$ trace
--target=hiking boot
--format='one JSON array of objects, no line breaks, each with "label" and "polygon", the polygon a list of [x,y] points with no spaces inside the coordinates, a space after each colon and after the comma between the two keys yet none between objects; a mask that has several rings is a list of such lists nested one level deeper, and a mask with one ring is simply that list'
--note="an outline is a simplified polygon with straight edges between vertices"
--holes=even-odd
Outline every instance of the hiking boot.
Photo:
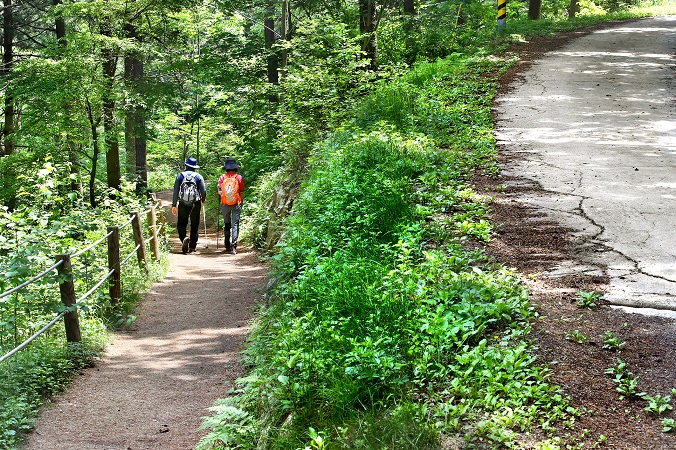
[{"label": "hiking boot", "polygon": [[238,254],[237,253],[236,247],[232,247],[231,252],[234,255]]},{"label": "hiking boot", "polygon": [[182,253],[185,254],[188,252],[189,242],[190,244],[190,239],[186,237],[182,242]]},{"label": "hiking boot", "polygon": [[189,250],[189,254],[190,253],[196,252],[196,248],[190,248]]}]

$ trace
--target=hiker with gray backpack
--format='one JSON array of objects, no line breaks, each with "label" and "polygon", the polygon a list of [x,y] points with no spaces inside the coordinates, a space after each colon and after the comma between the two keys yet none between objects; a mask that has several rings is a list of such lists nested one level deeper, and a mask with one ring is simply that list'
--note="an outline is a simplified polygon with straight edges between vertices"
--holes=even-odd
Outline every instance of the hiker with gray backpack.
[{"label": "hiker with gray backpack", "polygon": [[[177,229],[183,254],[196,251],[196,247],[198,239],[200,220],[200,216],[202,205],[206,200],[206,187],[204,178],[194,170],[199,168],[196,158],[190,157],[184,162],[185,170],[177,175],[174,185],[172,203],[172,214],[177,215]],[[186,238],[188,222],[190,222],[190,236]]]}]

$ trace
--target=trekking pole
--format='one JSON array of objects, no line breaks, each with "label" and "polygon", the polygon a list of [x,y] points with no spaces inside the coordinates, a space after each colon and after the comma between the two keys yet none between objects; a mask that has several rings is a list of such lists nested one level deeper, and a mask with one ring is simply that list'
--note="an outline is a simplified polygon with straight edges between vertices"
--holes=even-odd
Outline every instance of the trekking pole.
[{"label": "trekking pole", "polygon": [[204,222],[204,231],[206,244],[205,247],[206,248],[208,249],[209,247],[207,235],[206,222],[206,216],[205,209],[206,209],[203,205],[202,210]]},{"label": "trekking pole", "polygon": [[219,247],[219,240],[220,222],[220,212],[217,212],[217,227],[216,240],[216,244],[217,246],[216,248],[218,251]]}]

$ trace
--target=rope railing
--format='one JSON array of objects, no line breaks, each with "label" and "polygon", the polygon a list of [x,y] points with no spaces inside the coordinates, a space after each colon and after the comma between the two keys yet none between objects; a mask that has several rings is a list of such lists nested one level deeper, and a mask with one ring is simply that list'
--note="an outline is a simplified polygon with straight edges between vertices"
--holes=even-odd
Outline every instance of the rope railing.
[{"label": "rope railing", "polygon": [[90,250],[105,240],[109,238],[112,232],[109,232],[108,234],[104,236],[100,239],[93,243],[89,246],[71,255],[71,258],[74,258],[83,254]]},{"label": "rope railing", "polygon": [[39,274],[30,279],[26,281],[20,285],[0,294],[0,299],[10,295],[22,289],[32,283],[42,278],[52,271],[58,268],[62,263],[61,259],[54,264],[50,267]]},{"label": "rope railing", "polygon": [[77,300],[78,303],[86,299],[94,292],[106,281],[112,276],[115,271],[114,269],[111,269],[106,276],[102,278],[99,282],[83,295],[82,297]]},{"label": "rope railing", "polygon": [[[139,212],[134,212],[128,221],[120,226],[109,227],[108,233],[104,236],[88,246],[70,255],[59,255],[58,259],[52,266],[18,286],[0,294],[0,299],[19,291],[57,269],[61,278],[60,285],[61,299],[66,308],[46,325],[9,352],[0,358],[0,364],[20,351],[54,325],[59,319],[64,318],[66,327],[66,337],[68,342],[80,342],[80,336],[79,323],[77,317],[77,303],[85,300],[96,291],[107,281],[113,278],[109,285],[111,303],[115,304],[121,298],[121,291],[120,270],[136,252],[140,266],[148,271],[145,253],[145,243],[152,243],[154,260],[160,259],[157,234],[165,228],[163,222],[157,225],[155,211],[160,203],[156,203],[143,213],[148,215],[148,226],[151,231],[152,236],[144,241]],[[71,258],[82,255],[103,242],[108,241],[108,273],[90,289],[77,300],[75,296],[71,264]],[[137,245],[121,262],[119,256],[119,231],[133,223],[133,234]]]},{"label": "rope railing", "polygon": [[134,256],[134,255],[140,248],[140,244],[136,246],[129,255],[124,258],[120,263],[120,265],[124,265],[130,258]]},{"label": "rope railing", "polygon": [[17,353],[24,348],[34,340],[38,337],[44,333],[69,312],[68,310],[65,310],[60,313],[46,325],[36,333],[6,354],[0,357],[0,364],[12,356]]},{"label": "rope railing", "polygon": [[132,215],[132,217],[125,223],[119,227],[120,229],[124,228],[130,224],[132,223],[135,218],[136,217]]}]

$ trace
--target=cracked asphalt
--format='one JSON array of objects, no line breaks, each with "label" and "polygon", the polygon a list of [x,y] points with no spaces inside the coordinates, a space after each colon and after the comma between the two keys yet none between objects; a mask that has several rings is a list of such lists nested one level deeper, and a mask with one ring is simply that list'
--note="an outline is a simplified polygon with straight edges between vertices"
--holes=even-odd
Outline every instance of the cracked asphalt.
[{"label": "cracked asphalt", "polygon": [[605,298],[613,304],[646,312],[676,317],[676,116],[674,112],[676,85],[676,15],[622,23],[572,40],[568,44],[536,61],[496,104],[496,137],[502,153],[508,162],[502,168],[503,174],[519,177],[538,184],[542,190],[519,199],[546,212],[547,217],[575,230],[576,260],[554,268],[551,275],[577,273],[600,273],[609,275],[610,285]]}]

